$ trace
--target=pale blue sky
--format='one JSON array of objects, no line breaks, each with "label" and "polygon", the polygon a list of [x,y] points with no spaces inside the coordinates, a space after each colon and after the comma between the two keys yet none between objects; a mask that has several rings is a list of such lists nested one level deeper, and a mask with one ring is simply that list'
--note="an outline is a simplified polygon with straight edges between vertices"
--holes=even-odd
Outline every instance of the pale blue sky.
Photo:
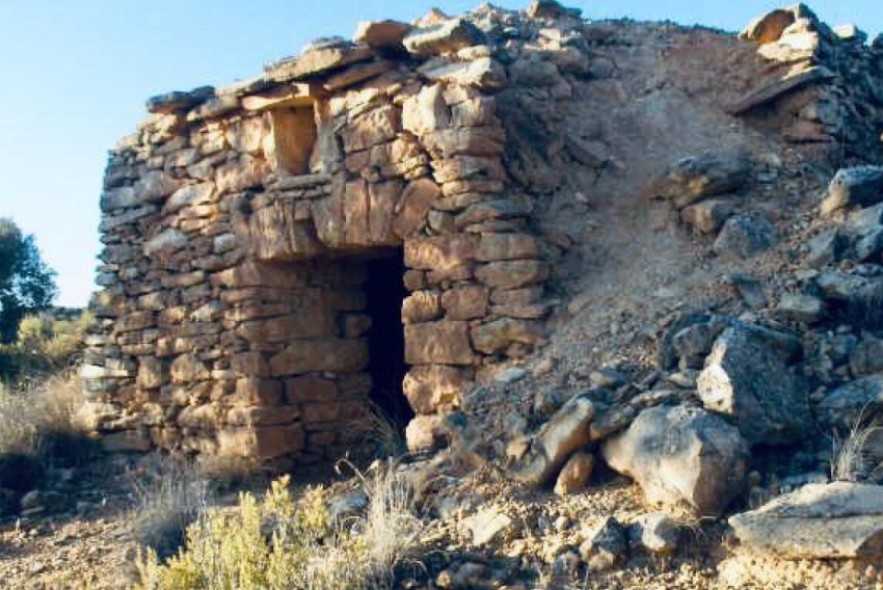
[{"label": "pale blue sky", "polygon": [[[106,152],[144,116],[143,101],[150,95],[173,89],[187,89],[205,84],[222,85],[257,74],[265,62],[296,53],[311,38],[336,34],[350,36],[358,21],[382,18],[414,19],[436,5],[453,15],[475,7],[479,0],[386,0],[377,3],[348,0],[149,0],[0,0],[0,216],[12,217],[25,232],[34,234],[47,262],[59,272],[60,305],[84,306],[92,289],[98,250],[99,193]],[[718,2],[687,0],[583,0],[568,3],[582,8],[587,19],[627,16],[642,20],[671,20],[737,30],[756,15],[791,1],[759,0]],[[823,0],[810,4],[829,24],[854,22],[874,35],[883,27],[883,3],[879,0]],[[524,8],[529,0],[496,2],[509,8]]]}]

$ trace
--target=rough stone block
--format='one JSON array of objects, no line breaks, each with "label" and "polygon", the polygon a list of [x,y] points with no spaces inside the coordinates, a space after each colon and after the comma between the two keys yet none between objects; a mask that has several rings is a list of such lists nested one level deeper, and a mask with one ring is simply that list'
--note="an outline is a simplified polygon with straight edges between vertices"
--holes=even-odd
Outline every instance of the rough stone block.
[{"label": "rough stone block", "polygon": [[403,390],[411,406],[417,414],[424,415],[433,414],[445,409],[449,410],[458,407],[464,388],[471,383],[471,371],[453,367],[439,365],[437,366],[420,366],[414,367],[406,374],[403,384]]},{"label": "rough stone block", "polygon": [[529,345],[542,344],[545,340],[545,330],[540,322],[529,320],[521,320],[509,318],[502,318],[472,328],[471,339],[474,349],[489,355],[505,351],[513,343],[519,343]]},{"label": "rough stone block", "polygon": [[260,459],[269,459],[298,452],[304,448],[305,435],[300,425],[270,426],[248,428],[225,428],[218,432],[218,453],[222,456],[229,456]]},{"label": "rough stone block", "polygon": [[476,285],[455,288],[444,292],[441,298],[441,304],[445,311],[445,317],[449,320],[466,320],[482,318],[487,314],[489,294],[488,288]]},{"label": "rough stone block", "polygon": [[476,277],[483,283],[493,288],[506,289],[516,289],[544,282],[549,276],[549,267],[545,262],[534,260],[520,260],[514,261],[493,262],[480,266],[475,272]]},{"label": "rough stone block", "polygon": [[475,365],[476,359],[471,347],[469,337],[469,326],[468,322],[440,321],[417,324],[410,324],[405,326],[405,359],[408,364],[415,365],[431,365],[435,364],[454,365]]},{"label": "rough stone block", "polygon": [[478,241],[477,236],[467,235],[447,235],[422,238],[413,238],[405,241],[404,251],[405,265],[411,268],[440,271],[451,269],[457,267],[474,260]]},{"label": "rough stone block", "polygon": [[369,358],[367,342],[363,339],[321,339],[317,340],[303,340],[289,346],[270,360],[270,368],[274,377],[326,371],[337,373],[349,373],[361,371],[367,366]]}]

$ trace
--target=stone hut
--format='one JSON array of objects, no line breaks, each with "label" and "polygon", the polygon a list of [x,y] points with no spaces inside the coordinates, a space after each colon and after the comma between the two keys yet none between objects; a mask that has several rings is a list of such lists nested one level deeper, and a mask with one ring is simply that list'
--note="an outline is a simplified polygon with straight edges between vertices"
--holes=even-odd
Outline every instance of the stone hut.
[{"label": "stone hut", "polygon": [[[110,153],[101,201],[103,249],[93,307],[97,320],[90,336],[83,374],[90,394],[90,410],[108,451],[143,451],[156,448],[308,464],[334,458],[361,445],[367,401],[412,419],[406,433],[413,449],[435,445],[442,413],[457,407],[464,391],[493,363],[523,355],[543,340],[543,285],[550,273],[541,244],[526,222],[531,209],[503,167],[507,134],[497,110],[497,96],[509,83],[499,48],[506,43],[505,22],[481,23],[434,14],[414,26],[390,21],[361,24],[353,42],[338,38],[315,40],[297,57],[269,64],[261,76],[220,90],[209,87],[150,98],[147,119]],[[578,25],[581,19],[551,2],[536,2],[529,16]],[[561,44],[561,69],[580,54]],[[544,57],[538,70],[560,67]],[[485,20],[515,15],[489,12]]]}]

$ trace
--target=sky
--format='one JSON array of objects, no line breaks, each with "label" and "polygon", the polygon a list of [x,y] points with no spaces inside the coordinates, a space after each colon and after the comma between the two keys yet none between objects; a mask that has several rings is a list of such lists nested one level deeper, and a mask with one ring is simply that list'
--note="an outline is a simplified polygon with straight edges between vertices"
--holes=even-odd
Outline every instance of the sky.
[{"label": "sky", "polygon": [[[146,115],[143,104],[149,96],[173,89],[188,89],[207,84],[222,86],[260,73],[264,63],[296,53],[311,38],[334,35],[351,36],[358,21],[389,18],[410,21],[424,14],[435,4],[451,15],[477,7],[479,0],[309,0],[51,0],[0,0],[0,217],[11,217],[25,233],[34,234],[45,261],[57,271],[60,291],[57,305],[84,306],[93,290],[98,251],[99,198],[106,153]],[[744,0],[727,2],[686,0],[581,0],[563,3],[583,9],[584,17],[592,20],[619,17],[706,25],[732,31],[741,29],[753,17],[792,1]],[[873,36],[883,29],[883,3],[879,0],[818,0],[810,5],[828,24],[856,23]],[[525,8],[530,0],[494,2],[506,8]]]}]

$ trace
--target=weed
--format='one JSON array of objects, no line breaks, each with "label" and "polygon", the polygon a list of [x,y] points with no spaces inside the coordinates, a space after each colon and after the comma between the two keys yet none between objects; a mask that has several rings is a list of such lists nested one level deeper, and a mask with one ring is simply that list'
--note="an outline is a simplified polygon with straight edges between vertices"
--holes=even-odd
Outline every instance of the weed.
[{"label": "weed", "polygon": [[875,421],[865,423],[864,407],[853,423],[846,438],[841,440],[835,435],[833,443],[834,447],[831,468],[831,478],[836,481],[857,481],[866,480],[875,481],[883,477],[883,451],[879,441],[883,441],[883,427]]}]

